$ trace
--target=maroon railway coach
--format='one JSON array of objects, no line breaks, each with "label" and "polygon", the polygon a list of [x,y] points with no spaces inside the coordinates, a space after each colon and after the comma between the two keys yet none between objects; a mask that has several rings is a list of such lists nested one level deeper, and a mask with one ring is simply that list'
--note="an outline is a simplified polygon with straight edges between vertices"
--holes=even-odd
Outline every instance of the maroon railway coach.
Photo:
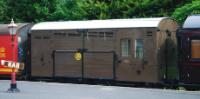
[{"label": "maroon railway coach", "polygon": [[105,79],[117,81],[138,82],[156,83],[160,83],[164,79],[171,79],[176,78],[177,75],[175,75],[177,69],[176,58],[176,50],[177,46],[176,33],[178,26],[177,22],[170,18],[163,17],[161,18],[147,18],[125,19],[96,20],[80,21],[49,22],[44,22],[36,24],[32,27],[30,35],[31,55],[31,66],[29,70],[31,77],[60,78],[69,78],[92,79]]},{"label": "maroon railway coach", "polygon": [[177,35],[178,39],[179,47],[178,45],[179,55],[178,53],[179,59],[178,64],[180,68],[180,80],[186,84],[199,84],[200,82],[200,46],[200,15],[191,15],[193,16],[189,16],[185,21],[182,29],[179,31]]}]

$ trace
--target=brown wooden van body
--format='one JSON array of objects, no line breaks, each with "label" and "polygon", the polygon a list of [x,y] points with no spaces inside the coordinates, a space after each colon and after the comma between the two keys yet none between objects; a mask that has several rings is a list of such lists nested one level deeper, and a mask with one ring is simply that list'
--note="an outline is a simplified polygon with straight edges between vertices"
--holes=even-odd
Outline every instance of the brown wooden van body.
[{"label": "brown wooden van body", "polygon": [[[84,25],[88,25],[88,27],[81,26],[77,26],[77,28],[60,28],[56,29],[52,24],[46,25],[49,29],[44,27],[38,28],[37,24],[32,28],[31,33],[31,77],[48,77],[52,78],[57,77],[71,78],[92,79],[106,79],[118,81],[136,82],[159,83],[163,79],[172,79],[178,76],[172,73],[177,69],[176,58],[176,48],[177,44],[176,39],[176,31],[178,27],[177,23],[173,20],[169,18],[161,18],[158,20],[155,18],[146,19],[138,19],[139,21],[134,20],[130,19],[130,24],[136,24],[133,26],[127,25],[126,28],[123,18],[121,25],[117,26],[116,27],[116,23],[111,23],[114,21],[120,21],[118,20],[102,20],[108,22],[103,27],[101,24],[101,20],[96,21],[97,26],[90,28],[90,21],[80,21],[80,23]],[[153,21],[155,20],[158,21],[157,25],[145,25],[148,24],[148,20]],[[76,59],[75,53],[81,53],[81,59],[79,60]],[[129,18],[124,21],[128,22]],[[43,26],[39,22],[38,26],[39,25]],[[140,22],[146,21],[144,23],[140,23]],[[59,22],[55,23],[59,25]],[[106,25],[111,24],[107,27]]]}]

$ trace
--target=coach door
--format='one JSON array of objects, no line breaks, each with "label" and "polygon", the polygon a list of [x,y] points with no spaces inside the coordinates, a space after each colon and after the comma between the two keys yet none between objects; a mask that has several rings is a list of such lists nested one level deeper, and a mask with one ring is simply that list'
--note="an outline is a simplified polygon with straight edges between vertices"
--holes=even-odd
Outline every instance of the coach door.
[{"label": "coach door", "polygon": [[84,76],[85,78],[89,78],[94,79],[92,78],[101,79],[114,79],[115,72],[114,67],[114,54],[113,49],[114,51],[115,34],[111,31],[107,30],[89,30],[89,31],[85,33],[85,42],[84,46],[87,50],[84,54]]},{"label": "coach door", "polygon": [[78,51],[60,50],[56,50],[54,53],[54,64],[53,68],[54,76],[57,77],[77,78],[81,78],[98,79],[114,79],[115,72],[114,71],[114,52],[106,52],[94,51],[90,51],[82,52]]},{"label": "coach door", "polygon": [[[113,50],[114,46],[114,34],[111,32],[98,32],[94,31],[94,32],[79,31],[75,33],[68,33],[68,39],[65,39],[62,44],[65,45],[65,46],[67,50],[55,50],[54,53],[54,60],[53,73],[55,77],[70,77],[96,79],[114,79],[114,74],[115,76],[114,69],[114,54]],[[63,49],[58,47],[60,46],[57,45],[62,43],[57,41],[56,46],[59,46],[55,48]]]},{"label": "coach door", "polygon": [[84,53],[84,67],[83,65],[84,69],[84,78],[99,79],[114,79],[115,77],[114,56],[114,52],[110,52],[94,51],[89,51]]},{"label": "coach door", "polygon": [[81,78],[82,76],[82,72],[81,61],[77,61],[74,59],[74,55],[79,47],[80,49],[81,47],[81,33],[74,31],[68,31],[66,32],[59,32],[54,33],[54,38],[55,38],[54,42],[54,46],[53,59],[54,60],[53,65],[53,76],[56,77],[66,77]]},{"label": "coach door", "polygon": [[54,52],[54,60],[53,71],[54,69],[53,73],[55,77],[59,77],[80,78],[82,77],[82,72],[81,61],[75,59],[74,56],[76,52],[76,51],[59,50],[57,50],[55,51]]}]

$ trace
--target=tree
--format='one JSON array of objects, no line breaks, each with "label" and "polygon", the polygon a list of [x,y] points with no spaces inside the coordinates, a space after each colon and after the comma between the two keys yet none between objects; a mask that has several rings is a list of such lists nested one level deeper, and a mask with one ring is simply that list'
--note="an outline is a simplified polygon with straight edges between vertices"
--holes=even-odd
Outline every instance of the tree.
[{"label": "tree", "polygon": [[[82,20],[103,19],[112,19],[123,18],[144,17],[151,17],[170,16],[173,14],[173,16],[178,19],[181,20],[185,19],[179,19],[182,17],[177,15],[181,12],[179,12],[177,8],[177,12],[173,13],[176,7],[183,9],[181,6],[186,6],[187,4],[188,3],[195,8],[197,7],[199,3],[198,0],[195,0],[196,4],[192,2],[191,4],[192,0],[14,0],[16,1],[10,0],[0,0],[0,14],[1,14],[0,18],[1,22],[9,22],[12,17],[17,22],[34,22],[47,21],[68,20]],[[193,13],[197,13],[196,9]]]},{"label": "tree", "polygon": [[10,21],[11,18],[13,18],[18,22],[36,22],[41,21],[50,20],[49,17],[54,11],[57,0],[14,0],[16,1],[10,0],[3,0],[5,3],[5,8],[7,9],[4,9],[5,13],[4,14],[5,16],[4,21]]},{"label": "tree", "polygon": [[198,0],[193,0],[195,1],[190,2],[192,3],[186,4],[185,5],[180,7],[176,9],[172,16],[174,18],[180,23],[182,24],[188,15],[196,14],[200,14],[200,1]]},{"label": "tree", "polygon": [[33,0],[32,3],[32,8],[29,8],[32,10],[30,11],[33,17],[31,18],[36,22],[45,21],[54,20],[52,19],[51,18],[52,14],[56,11],[56,7],[59,0]]},{"label": "tree", "polygon": [[4,22],[3,21],[5,17],[5,11],[6,7],[5,4],[6,4],[4,0],[0,0],[0,22]]},{"label": "tree", "polygon": [[135,0],[134,2],[130,2],[132,3],[127,5],[131,5],[130,6],[127,12],[126,11],[126,16],[131,17],[158,17],[167,16],[171,16],[173,12],[177,6],[181,6],[181,5],[190,1],[191,0]]},{"label": "tree", "polygon": [[130,12],[131,13],[130,9],[131,10],[132,9],[137,5],[137,0],[112,0],[112,1],[109,7],[110,14],[111,18],[115,19],[118,18],[126,18],[131,17],[127,14],[129,14],[129,10]]},{"label": "tree", "polygon": [[80,8],[83,9],[83,10],[85,14],[85,19],[91,19],[89,20],[94,19],[108,19],[110,18],[109,13],[109,7],[105,1],[97,0],[85,0],[84,2],[80,3],[79,4]]},{"label": "tree", "polygon": [[98,0],[62,0],[57,4],[56,9],[57,10],[53,13],[52,18],[52,19],[61,20],[83,20],[100,19],[106,19],[110,18],[108,10],[109,7],[108,6],[104,1]]},{"label": "tree", "polygon": [[5,17],[4,20],[5,22],[9,22],[11,18],[15,18],[13,19],[18,22],[23,22],[27,20],[24,20],[30,16],[27,15],[27,11],[29,11],[30,5],[29,0],[14,0],[16,1],[10,0],[4,0],[6,9],[4,9],[5,13],[4,12]]},{"label": "tree", "polygon": [[82,0],[59,0],[61,1],[57,2],[55,9],[55,12],[52,13],[52,16],[50,16],[52,20],[79,20],[84,18],[85,16],[85,14],[82,8],[80,8],[80,4],[81,6],[83,2]]}]

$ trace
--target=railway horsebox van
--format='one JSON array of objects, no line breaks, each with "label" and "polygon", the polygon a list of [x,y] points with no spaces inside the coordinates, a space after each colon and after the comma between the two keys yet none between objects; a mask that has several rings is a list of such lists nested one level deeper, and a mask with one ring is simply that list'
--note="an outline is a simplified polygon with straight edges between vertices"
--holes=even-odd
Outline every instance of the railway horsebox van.
[{"label": "railway horsebox van", "polygon": [[176,49],[177,45],[176,36],[176,32],[178,28],[178,25],[176,21],[170,18],[164,17],[159,18],[146,18],[124,19],[95,20],[79,21],[48,22],[43,22],[36,24],[31,28],[30,37],[31,52],[30,75],[32,77],[55,78],[67,78],[90,79],[102,79],[118,81],[133,82],[160,83],[164,79],[175,79],[177,76],[173,73],[176,73],[177,68],[176,59],[177,53]]}]

